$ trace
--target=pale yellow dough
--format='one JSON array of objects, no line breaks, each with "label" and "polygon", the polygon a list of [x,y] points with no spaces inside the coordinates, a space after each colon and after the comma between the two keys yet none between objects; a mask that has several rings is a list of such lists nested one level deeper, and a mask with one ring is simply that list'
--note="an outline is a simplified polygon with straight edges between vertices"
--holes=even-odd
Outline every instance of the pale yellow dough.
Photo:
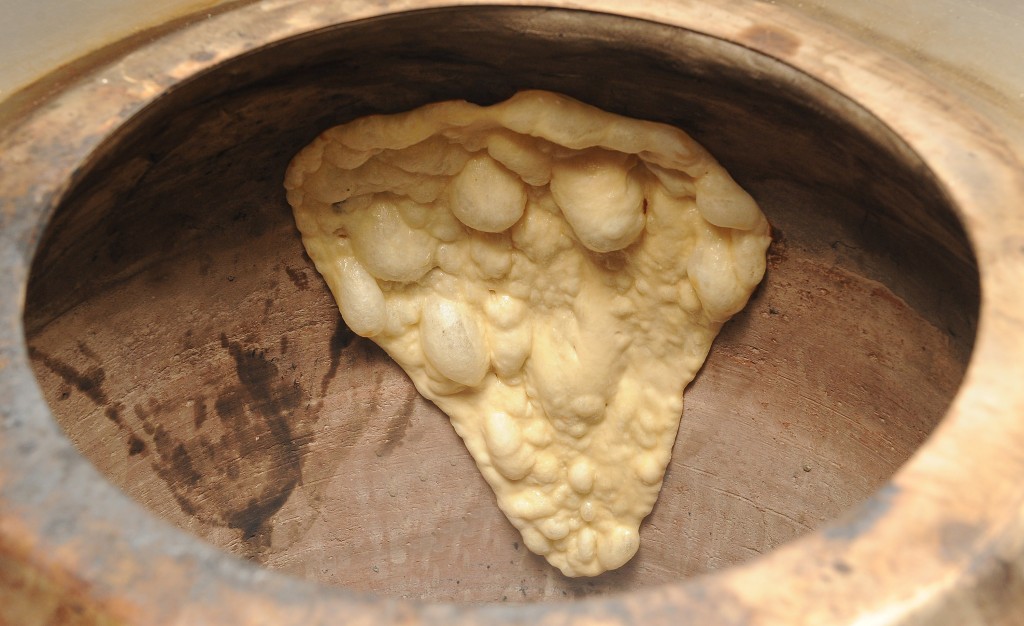
[{"label": "pale yellow dough", "polygon": [[569,576],[592,576],[625,564],[639,548],[639,526],[657,499],[682,412],[682,391],[700,368],[722,323],[742,308],[763,275],[770,227],[754,201],[704,149],[678,128],[616,116],[554,93],[528,90],[490,108],[457,101],[429,105],[404,114],[368,117],[328,130],[297,155],[288,169],[285,185],[305,247],[332,290],[346,323],[355,333],[373,339],[404,368],[420,392],[445,411],[495,493],[501,509],[520,532],[527,547]]}]

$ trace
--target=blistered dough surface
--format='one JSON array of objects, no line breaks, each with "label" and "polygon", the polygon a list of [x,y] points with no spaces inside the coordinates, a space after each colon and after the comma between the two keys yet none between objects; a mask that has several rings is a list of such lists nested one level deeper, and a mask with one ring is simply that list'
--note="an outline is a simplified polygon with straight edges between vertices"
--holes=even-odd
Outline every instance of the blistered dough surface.
[{"label": "blistered dough surface", "polygon": [[661,485],[682,412],[682,392],[700,367],[722,323],[742,308],[764,273],[769,226],[755,203],[701,147],[677,128],[619,117],[552,93],[529,90],[490,108],[457,101],[429,105],[405,114],[367,117],[326,131],[292,160],[285,184],[306,249],[330,287],[349,328],[381,345],[407,372],[421,393],[446,412],[496,495],[501,510],[520,531],[526,545],[569,576],[591,576],[623,565],[638,551],[640,522],[651,511]]}]

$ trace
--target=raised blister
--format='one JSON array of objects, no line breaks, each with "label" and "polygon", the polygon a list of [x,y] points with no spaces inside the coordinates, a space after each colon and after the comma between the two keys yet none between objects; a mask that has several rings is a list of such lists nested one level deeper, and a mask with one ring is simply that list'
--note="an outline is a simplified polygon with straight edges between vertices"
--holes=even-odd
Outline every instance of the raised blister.
[{"label": "raised blister", "polygon": [[756,203],[750,195],[737,185],[725,170],[718,165],[709,168],[708,172],[696,180],[696,203],[703,217],[716,226],[744,230],[749,230],[756,227],[763,217]]},{"label": "raised blister", "polygon": [[373,337],[383,330],[387,320],[386,304],[383,293],[374,277],[357,261],[350,257],[343,257],[335,262],[326,276],[337,301],[343,318],[350,329],[357,334],[366,337]]},{"label": "raised blister", "polygon": [[547,184],[551,180],[550,159],[546,153],[536,149],[536,143],[529,138],[507,132],[505,133],[494,133],[487,137],[487,149],[490,156],[508,169],[512,171],[528,185],[539,187]]},{"label": "raised blister", "polygon": [[583,563],[587,563],[593,560],[596,556],[598,539],[597,535],[591,527],[584,527],[579,532],[577,536],[577,558]]},{"label": "raised blister", "polygon": [[520,426],[516,423],[516,419],[501,411],[494,411],[487,416],[484,423],[484,439],[494,467],[506,478],[510,480],[518,480],[527,475],[534,464],[535,454],[529,445],[525,444]]},{"label": "raised blister", "polygon": [[553,166],[550,188],[553,197],[582,243],[591,250],[598,252],[608,252],[624,248],[635,241],[642,231],[645,224],[643,187],[631,172],[636,160],[627,156],[602,150],[593,150],[572,158],[556,161]]},{"label": "raised blister", "polygon": [[722,322],[744,307],[750,291],[738,282],[733,270],[732,251],[725,233],[709,230],[707,235],[698,242],[687,263],[687,274],[708,318],[716,322]]},{"label": "raised blister", "polygon": [[522,531],[522,536],[525,544],[528,549],[536,554],[543,556],[550,554],[552,550],[552,544],[542,533],[532,527],[528,527]]},{"label": "raised blister", "polygon": [[760,282],[765,273],[766,265],[766,256],[760,252],[769,229],[766,219],[753,231],[737,231],[732,234],[731,241],[733,245],[732,256],[734,262],[733,273],[740,285],[746,290],[753,290]]},{"label": "raised blister", "polygon": [[676,170],[665,168],[653,163],[646,163],[647,170],[656,177],[662,188],[670,195],[676,197],[694,197],[696,194],[696,186],[694,181],[690,176],[683,172]]},{"label": "raised blister", "polygon": [[353,214],[348,223],[348,234],[355,255],[371,274],[382,280],[410,282],[417,280],[433,267],[435,251],[439,242],[427,232],[412,227],[404,221],[395,200],[385,197],[374,202],[366,209]]},{"label": "raised blister", "polygon": [[508,274],[513,262],[513,251],[510,239],[507,235],[489,234],[479,233],[469,239],[469,255],[479,271],[481,278],[488,280],[494,280],[502,278]]},{"label": "raised blister", "polygon": [[542,264],[549,261],[556,255],[572,247],[572,240],[566,235],[570,230],[565,222],[553,210],[558,210],[552,201],[550,210],[539,203],[528,203],[524,217],[511,229],[513,244],[535,263]]},{"label": "raised blister", "polygon": [[508,508],[510,514],[520,519],[530,521],[549,516],[557,511],[555,504],[538,489],[523,489],[509,499]]},{"label": "raised blister", "polygon": [[634,462],[637,475],[644,484],[651,485],[660,484],[664,471],[664,465],[656,454],[649,452],[641,452],[636,457]]},{"label": "raised blister", "polygon": [[568,481],[573,490],[580,494],[588,494],[593,488],[596,471],[592,462],[588,458],[580,457],[575,460],[569,467],[568,474]]},{"label": "raised blister", "polygon": [[543,521],[540,525],[540,531],[548,540],[557,541],[565,538],[570,533],[570,528],[569,524],[565,519],[558,517],[553,517]]},{"label": "raised blister", "polygon": [[531,325],[525,323],[511,329],[492,328],[490,335],[491,358],[494,369],[497,374],[507,379],[520,377],[525,361],[530,355],[532,350],[533,330]]},{"label": "raised blister", "polygon": [[405,171],[433,176],[452,176],[461,170],[472,155],[457,144],[451,142],[439,135],[435,135],[409,147],[401,150],[389,150],[381,152],[378,158]]},{"label": "raised blister", "polygon": [[624,526],[616,526],[610,532],[606,532],[598,548],[598,559],[603,569],[608,570],[618,568],[631,559],[639,547],[639,536],[636,529]]},{"label": "raised blister", "polygon": [[450,189],[450,207],[455,216],[464,224],[477,230],[490,233],[502,232],[517,222],[522,215],[526,205],[527,197],[523,182],[513,173],[486,154],[480,154],[469,160],[461,172],[454,177]]},{"label": "raised blister", "polygon": [[519,325],[527,315],[527,308],[522,301],[508,294],[502,294],[491,292],[485,304],[485,311],[491,324],[500,329],[509,330]]},{"label": "raised blister", "polygon": [[587,500],[580,505],[579,512],[580,518],[584,521],[589,523],[595,520],[597,511],[592,501]]},{"label": "raised blister", "polygon": [[561,461],[552,453],[542,452],[536,455],[535,461],[530,476],[542,484],[550,484],[555,482],[559,479],[561,472]]},{"label": "raised blister", "polygon": [[488,371],[488,346],[476,314],[464,304],[437,296],[428,298],[421,313],[420,334],[424,355],[439,372],[453,381],[463,385],[472,386],[479,384]]}]

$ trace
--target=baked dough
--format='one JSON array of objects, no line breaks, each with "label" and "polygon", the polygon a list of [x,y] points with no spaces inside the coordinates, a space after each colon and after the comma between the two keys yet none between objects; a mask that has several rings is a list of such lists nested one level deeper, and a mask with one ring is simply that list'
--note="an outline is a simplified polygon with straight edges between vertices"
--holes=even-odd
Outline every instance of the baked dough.
[{"label": "baked dough", "polygon": [[376,341],[407,372],[422,395],[436,403],[448,416],[495,493],[499,507],[521,533],[526,546],[569,576],[592,576],[625,564],[639,548],[639,524],[653,507],[669,460],[682,410],[682,391],[700,368],[721,325],[742,308],[763,275],[770,227],[755,202],[701,146],[677,128],[614,115],[551,92],[527,91],[487,108],[458,100],[428,105],[404,114],[365,117],[326,131],[293,159],[284,182],[306,250],[326,280],[351,331]]}]

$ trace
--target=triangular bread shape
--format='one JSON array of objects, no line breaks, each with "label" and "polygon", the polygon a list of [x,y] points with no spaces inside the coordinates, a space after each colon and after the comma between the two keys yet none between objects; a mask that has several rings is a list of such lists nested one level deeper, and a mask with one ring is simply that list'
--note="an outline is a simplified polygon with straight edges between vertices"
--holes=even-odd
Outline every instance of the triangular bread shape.
[{"label": "triangular bread shape", "polygon": [[521,533],[527,547],[569,576],[592,576],[625,564],[639,548],[639,526],[657,498],[680,421],[683,390],[700,368],[721,325],[742,308],[764,274],[770,226],[754,201],[700,145],[675,127],[621,117],[551,92],[527,91],[487,108],[458,100],[428,105],[407,113],[366,117],[328,130],[293,158],[284,182],[306,250],[326,280],[350,329],[378,343],[409,375],[422,395],[436,403],[448,416],[495,493],[500,508]]}]

